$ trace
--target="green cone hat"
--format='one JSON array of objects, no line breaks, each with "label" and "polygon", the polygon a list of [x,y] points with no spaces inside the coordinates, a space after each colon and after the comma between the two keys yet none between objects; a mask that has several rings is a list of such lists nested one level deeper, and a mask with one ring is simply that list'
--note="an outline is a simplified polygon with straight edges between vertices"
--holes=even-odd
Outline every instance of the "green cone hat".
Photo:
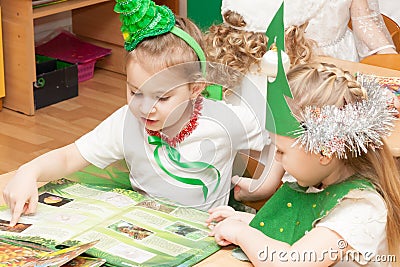
[{"label": "green cone hat", "polygon": [[125,48],[128,52],[134,50],[138,43],[145,38],[160,35],[171,31],[175,24],[175,17],[172,11],[167,6],[159,6],[150,0],[116,0],[116,4],[114,8],[115,12],[120,14],[120,19],[122,23],[121,30],[125,43]]},{"label": "green cone hat", "polygon": [[[194,50],[198,57],[201,65],[201,70],[204,77],[206,76],[206,57],[204,52],[201,47],[192,36],[181,29],[175,26],[175,17],[172,11],[166,6],[158,6],[151,0],[116,0],[114,11],[120,15],[120,20],[122,24],[121,29],[125,43],[124,46],[126,50],[130,52],[135,49],[138,44],[145,38],[157,36],[166,33],[171,32],[186,42]],[[218,86],[208,86],[204,92],[206,97],[217,100],[222,100],[222,87]]]},{"label": "green cone hat", "polygon": [[278,70],[276,78],[273,82],[267,82],[267,97],[266,120],[266,129],[271,132],[283,136],[296,137],[295,132],[299,130],[300,124],[293,115],[286,101],[286,97],[292,98],[291,92],[283,66],[282,56],[281,51],[285,50],[284,40],[285,34],[283,18],[284,12],[284,4],[282,1],[282,4],[275,15],[268,27],[266,34],[268,38],[268,47],[270,47],[274,42],[278,51]]}]

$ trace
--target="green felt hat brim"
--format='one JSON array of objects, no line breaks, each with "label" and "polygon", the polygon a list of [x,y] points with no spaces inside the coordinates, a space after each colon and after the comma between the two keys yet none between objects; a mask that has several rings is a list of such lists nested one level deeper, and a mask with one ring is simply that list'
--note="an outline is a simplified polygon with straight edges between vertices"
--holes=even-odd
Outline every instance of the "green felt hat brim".
[{"label": "green felt hat brim", "polygon": [[298,137],[295,133],[300,129],[300,124],[293,115],[291,110],[287,103],[286,98],[293,98],[290,87],[288,83],[284,68],[283,67],[281,51],[284,51],[285,47],[284,41],[285,37],[283,14],[284,10],[284,4],[282,1],[282,4],[269,25],[266,34],[268,38],[268,47],[275,43],[278,50],[278,71],[275,79],[273,82],[267,81],[267,99],[266,120],[266,124],[265,126],[268,131],[280,135],[294,138]]}]

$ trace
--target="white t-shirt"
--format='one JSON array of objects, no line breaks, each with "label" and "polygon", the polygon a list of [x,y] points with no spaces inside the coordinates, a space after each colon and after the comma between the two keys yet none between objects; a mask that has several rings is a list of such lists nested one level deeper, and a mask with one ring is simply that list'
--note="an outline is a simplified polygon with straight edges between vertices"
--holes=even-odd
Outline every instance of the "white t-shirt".
[{"label": "white t-shirt", "polygon": [[268,141],[268,137],[263,136],[260,126],[254,114],[244,107],[233,106],[220,102],[204,99],[202,113],[199,117],[197,128],[176,147],[180,154],[182,162],[205,162],[212,165],[219,170],[221,179],[218,187],[216,171],[212,169],[182,169],[170,161],[164,146],[158,150],[161,162],[166,169],[174,175],[187,178],[196,178],[202,180],[208,188],[208,197],[204,200],[202,185],[189,185],[175,180],[160,168],[155,159],[154,153],[156,146],[149,144],[147,140],[148,136],[145,131],[143,126],[133,115],[129,110],[128,106],[124,106],[115,112],[92,131],[83,136],[75,142],[80,152],[85,159],[96,166],[102,168],[117,160],[125,159],[130,170],[130,179],[133,188],[144,192],[154,197],[167,199],[177,204],[194,207],[205,210],[215,206],[224,205],[228,203],[233,160],[238,150],[252,149],[260,151]]},{"label": "white t-shirt", "polygon": [[[348,255],[349,261],[345,256],[343,260],[338,262],[334,267],[347,266],[345,267],[360,266],[376,267],[379,266],[390,266],[390,262],[380,262],[379,259],[383,259],[389,255],[386,232],[387,214],[387,209],[384,200],[376,191],[366,190],[353,190],[325,217],[315,225],[318,227],[325,227],[339,234],[345,242],[337,245],[347,244],[355,250],[343,255]],[[377,255],[377,258],[372,258]]]},{"label": "white t-shirt", "polygon": [[[230,94],[226,96],[224,100],[228,103],[237,106],[241,106],[247,108],[251,110],[255,113],[259,123],[265,136],[269,136],[269,133],[265,130],[266,116],[266,104],[267,84],[266,63],[264,57],[260,62],[260,70],[258,65],[253,65],[248,73],[244,76],[240,85],[236,88]],[[258,160],[262,163],[269,168],[272,160],[269,147],[265,147],[259,159]],[[240,170],[233,173],[240,175]],[[270,140],[266,145],[270,144]]]}]

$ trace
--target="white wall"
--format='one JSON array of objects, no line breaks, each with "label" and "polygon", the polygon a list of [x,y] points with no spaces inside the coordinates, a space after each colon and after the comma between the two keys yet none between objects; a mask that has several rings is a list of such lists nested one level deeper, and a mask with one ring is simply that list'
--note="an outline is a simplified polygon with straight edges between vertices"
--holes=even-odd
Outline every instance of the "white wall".
[{"label": "white wall", "polygon": [[72,25],[71,12],[67,11],[53,15],[40,18],[34,20],[35,38],[35,43],[39,43],[45,40],[51,39],[51,37],[54,37],[54,33],[58,30],[65,29],[72,32]]},{"label": "white wall", "polygon": [[379,0],[379,5],[381,13],[382,13],[388,16],[394,20],[399,26],[400,24],[400,0]]}]

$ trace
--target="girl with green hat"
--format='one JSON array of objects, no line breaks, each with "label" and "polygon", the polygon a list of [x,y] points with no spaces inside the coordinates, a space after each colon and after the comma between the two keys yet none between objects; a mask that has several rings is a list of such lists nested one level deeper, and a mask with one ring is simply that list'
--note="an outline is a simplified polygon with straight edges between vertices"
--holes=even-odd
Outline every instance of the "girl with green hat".
[{"label": "girl with green hat", "polygon": [[165,6],[159,6],[149,0],[117,0],[114,10],[119,13],[122,24],[121,29],[125,42],[125,47],[128,52],[126,66],[127,78],[126,87],[128,104],[120,108],[93,130],[80,138],[72,144],[45,154],[22,166],[4,190],[5,201],[11,207],[12,215],[11,225],[15,224],[22,213],[32,213],[36,210],[37,196],[36,181],[49,181],[76,171],[90,164],[103,168],[118,160],[125,159],[129,169],[132,188],[154,197],[168,200],[178,205],[189,206],[205,210],[217,206],[227,204],[231,185],[232,162],[238,151],[247,149],[262,150],[266,141],[261,133],[262,127],[255,122],[254,114],[245,108],[231,106],[220,101],[204,98],[202,94],[219,99],[218,91],[206,87],[207,68],[205,55],[202,49],[202,33],[190,20],[174,16],[171,10]]}]

